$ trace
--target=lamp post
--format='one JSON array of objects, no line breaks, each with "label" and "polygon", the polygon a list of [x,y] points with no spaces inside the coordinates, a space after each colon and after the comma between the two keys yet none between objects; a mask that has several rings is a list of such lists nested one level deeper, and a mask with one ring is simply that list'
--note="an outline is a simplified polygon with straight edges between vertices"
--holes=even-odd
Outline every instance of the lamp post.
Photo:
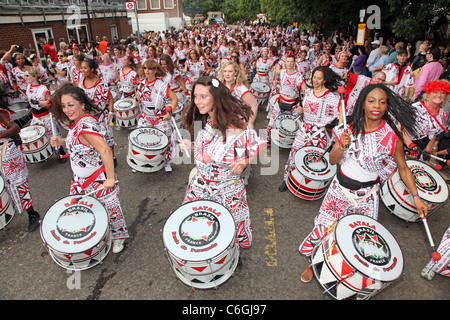
[{"label": "lamp post", "polygon": [[93,42],[94,44],[94,39],[92,31],[91,21],[90,16],[88,5],[88,0],[85,0],[85,3],[87,15],[89,28],[89,32],[92,44]]}]

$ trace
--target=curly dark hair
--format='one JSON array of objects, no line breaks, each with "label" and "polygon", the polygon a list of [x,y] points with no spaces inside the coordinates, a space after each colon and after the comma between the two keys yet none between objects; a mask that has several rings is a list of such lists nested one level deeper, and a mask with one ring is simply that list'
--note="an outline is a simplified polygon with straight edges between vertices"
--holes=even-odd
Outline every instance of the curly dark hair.
[{"label": "curly dark hair", "polygon": [[[215,77],[209,76],[202,76],[197,80],[193,86],[191,94],[191,102],[185,109],[183,115],[185,120],[184,125],[185,127],[192,135],[194,127],[194,121],[202,121],[202,128],[204,128],[210,116],[207,114],[203,115],[199,112],[195,102],[194,92],[197,85],[209,86],[209,92],[212,94],[214,101],[212,108],[213,118],[211,121],[212,127],[219,130],[222,134],[223,138],[226,139],[226,130],[231,127],[238,128],[245,130],[246,128],[249,117],[253,115],[251,108],[232,95],[229,89]],[[218,84],[216,88],[213,84],[213,82]]]},{"label": "curly dark hair", "polygon": [[85,110],[91,114],[97,117],[102,113],[102,110],[98,107],[95,104],[86,94],[82,88],[75,86],[70,83],[65,83],[55,91],[51,98],[51,111],[54,115],[57,120],[63,123],[69,123],[69,119],[65,114],[62,109],[61,98],[64,95],[69,95],[73,97],[77,101],[85,104]]}]

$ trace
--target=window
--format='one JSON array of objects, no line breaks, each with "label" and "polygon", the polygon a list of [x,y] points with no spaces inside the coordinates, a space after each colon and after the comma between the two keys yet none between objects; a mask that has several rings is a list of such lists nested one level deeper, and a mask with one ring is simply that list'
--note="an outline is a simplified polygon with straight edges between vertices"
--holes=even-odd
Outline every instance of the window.
[{"label": "window", "polygon": [[136,2],[137,6],[137,10],[147,10],[147,1],[145,0],[137,0]]},{"label": "window", "polygon": [[39,56],[39,58],[43,58],[45,56],[44,53],[44,46],[47,42],[49,38],[53,38],[52,28],[46,28],[44,29],[33,29],[32,32],[36,50]]},{"label": "window", "polygon": [[161,9],[160,4],[160,0],[150,0],[151,9],[153,10],[157,9]]},{"label": "window", "polygon": [[164,8],[167,9],[173,9],[174,7],[174,0],[164,0]]},{"label": "window", "polygon": [[68,37],[69,39],[69,44],[73,39],[77,44],[84,43],[85,43],[89,41],[89,37],[88,30],[86,25],[81,25],[77,27],[67,28]]}]

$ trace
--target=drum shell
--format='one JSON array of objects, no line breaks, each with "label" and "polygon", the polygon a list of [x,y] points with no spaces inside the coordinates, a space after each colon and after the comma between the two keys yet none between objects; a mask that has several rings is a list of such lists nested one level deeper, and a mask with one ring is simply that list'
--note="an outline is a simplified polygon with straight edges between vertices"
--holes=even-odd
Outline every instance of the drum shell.
[{"label": "drum shell", "polygon": [[[421,219],[417,212],[412,195],[402,180],[397,169],[387,180],[383,182],[381,189],[381,199],[388,210],[397,217],[408,222],[419,222]],[[418,194],[428,207],[428,217],[436,211],[441,205],[447,201],[449,193],[448,187],[441,175],[430,166],[422,162],[414,160],[406,160],[407,164],[413,171],[418,170],[423,170],[429,178],[431,186],[435,190],[425,188],[421,186],[419,181],[415,179]]]},{"label": "drum shell", "polygon": [[122,99],[114,102],[114,111],[116,118],[116,125],[120,127],[129,128],[137,127],[136,126],[138,122],[138,107],[134,105],[134,99]]},{"label": "drum shell", "polygon": [[[112,237],[109,222],[109,218],[105,208],[97,199],[88,196],[79,201],[77,204],[72,205],[71,200],[76,197],[75,195],[66,197],[58,201],[48,210],[41,223],[40,230],[41,237],[51,257],[57,265],[68,270],[83,270],[91,268],[102,262],[107,255],[111,247]],[[89,208],[91,217],[92,215],[94,221],[92,230],[86,231],[83,235],[79,237],[67,236],[59,230],[64,230],[64,225],[59,225],[61,217],[70,217],[72,225],[77,225],[84,220],[77,215],[79,207]]]},{"label": "drum shell", "polygon": [[126,159],[128,164],[131,168],[141,172],[156,172],[160,170],[164,167],[165,163],[165,157],[168,147],[168,141],[160,147],[152,149],[144,148],[139,146],[135,143],[133,143],[132,135],[135,131],[148,129],[157,132],[163,136],[167,137],[163,132],[157,129],[151,128],[139,128],[134,130],[129,136],[128,151]]},{"label": "drum shell", "polygon": [[258,105],[264,107],[267,103],[269,99],[270,95],[270,86],[264,83],[260,82],[253,82],[250,87],[251,91],[255,97],[258,102]]},{"label": "drum shell", "polygon": [[[357,214],[353,214],[345,217],[335,223],[317,246],[314,247],[311,259],[311,265],[317,279],[324,289],[334,298],[338,300],[348,300],[352,299],[361,300],[369,299],[400,277],[403,271],[403,257],[400,249],[397,243],[390,233],[374,219]],[[383,247],[387,251],[389,256],[386,260],[385,264],[376,264],[376,257],[373,264],[367,261],[362,257],[362,253],[354,249],[353,253],[348,247],[344,250],[345,246],[351,243],[356,247],[355,241],[352,237],[356,238],[349,229],[342,230],[340,236],[336,236],[339,231],[339,226],[348,223],[352,228],[367,231],[375,235],[376,241],[385,242]],[[355,260],[360,266],[364,266],[365,270],[358,270]],[[349,243],[344,243],[342,239],[344,236],[349,239]]]},{"label": "drum shell", "polygon": [[0,230],[4,228],[11,222],[14,217],[15,213],[15,210],[14,205],[6,189],[5,183],[2,177],[0,175],[0,226]]},{"label": "drum shell", "polygon": [[[295,153],[294,158],[295,168],[288,174],[287,188],[296,196],[305,200],[317,200],[324,196],[327,189],[331,183],[336,173],[336,166],[329,163],[329,154],[324,152],[326,150],[316,147],[303,147]],[[324,168],[316,171],[306,166],[304,158],[310,155],[311,153],[323,157],[318,164]]]},{"label": "drum shell", "polygon": [[[37,125],[33,125],[21,129],[20,134],[22,141],[21,150],[24,156],[25,162],[30,163],[36,163],[43,162],[47,160],[53,155],[54,151],[50,143],[50,139],[47,131],[44,126]],[[28,139],[25,138],[27,132],[37,132],[37,134],[32,137]]]},{"label": "drum shell", "polygon": [[[185,204],[171,214],[163,229],[163,242],[171,267],[178,278],[184,283],[192,287],[203,289],[214,288],[220,285],[230,278],[234,272],[239,259],[239,247],[236,237],[236,227],[231,213],[223,206],[212,201],[204,200],[196,200]],[[209,224],[205,231],[207,235],[201,243],[197,243],[200,238],[193,235],[188,234],[188,230],[199,230],[205,228],[197,223]],[[196,223],[192,222],[197,218]]]},{"label": "drum shell", "polygon": [[[295,141],[296,133],[299,128],[299,124],[294,115],[290,114],[280,114],[275,120],[274,127],[271,131],[271,140],[277,145],[282,148],[286,148],[290,149]],[[294,121],[294,130],[290,130],[290,128],[283,127],[283,123],[286,124],[286,121]]]}]

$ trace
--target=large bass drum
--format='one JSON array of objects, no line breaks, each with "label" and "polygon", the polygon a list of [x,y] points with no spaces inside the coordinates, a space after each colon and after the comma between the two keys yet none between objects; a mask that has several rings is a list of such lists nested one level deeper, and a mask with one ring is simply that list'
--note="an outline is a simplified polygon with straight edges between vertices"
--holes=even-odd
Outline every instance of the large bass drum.
[{"label": "large bass drum", "polygon": [[388,230],[375,220],[366,216],[352,213],[337,221],[324,238],[313,250],[311,258],[313,270],[316,278],[327,293],[337,300],[365,300],[369,299],[393,282],[401,277],[404,263],[401,250],[395,239]]},{"label": "large bass drum", "polygon": [[79,195],[73,195],[64,198],[56,202],[47,212],[42,221],[40,229],[41,238],[46,246],[50,256],[60,267],[70,270],[82,270],[94,267],[101,262],[107,255],[110,249],[112,240],[109,224],[109,217],[105,208],[97,199],[87,196],[74,205],[70,202]]},{"label": "large bass drum", "polygon": [[206,200],[196,200],[184,204],[170,215],[164,226],[163,233],[163,242],[172,268],[179,279],[184,283],[192,287],[201,289],[216,288],[232,276],[237,265],[239,256],[239,248],[236,238],[236,229],[234,219],[229,211],[223,206],[215,202]]}]

